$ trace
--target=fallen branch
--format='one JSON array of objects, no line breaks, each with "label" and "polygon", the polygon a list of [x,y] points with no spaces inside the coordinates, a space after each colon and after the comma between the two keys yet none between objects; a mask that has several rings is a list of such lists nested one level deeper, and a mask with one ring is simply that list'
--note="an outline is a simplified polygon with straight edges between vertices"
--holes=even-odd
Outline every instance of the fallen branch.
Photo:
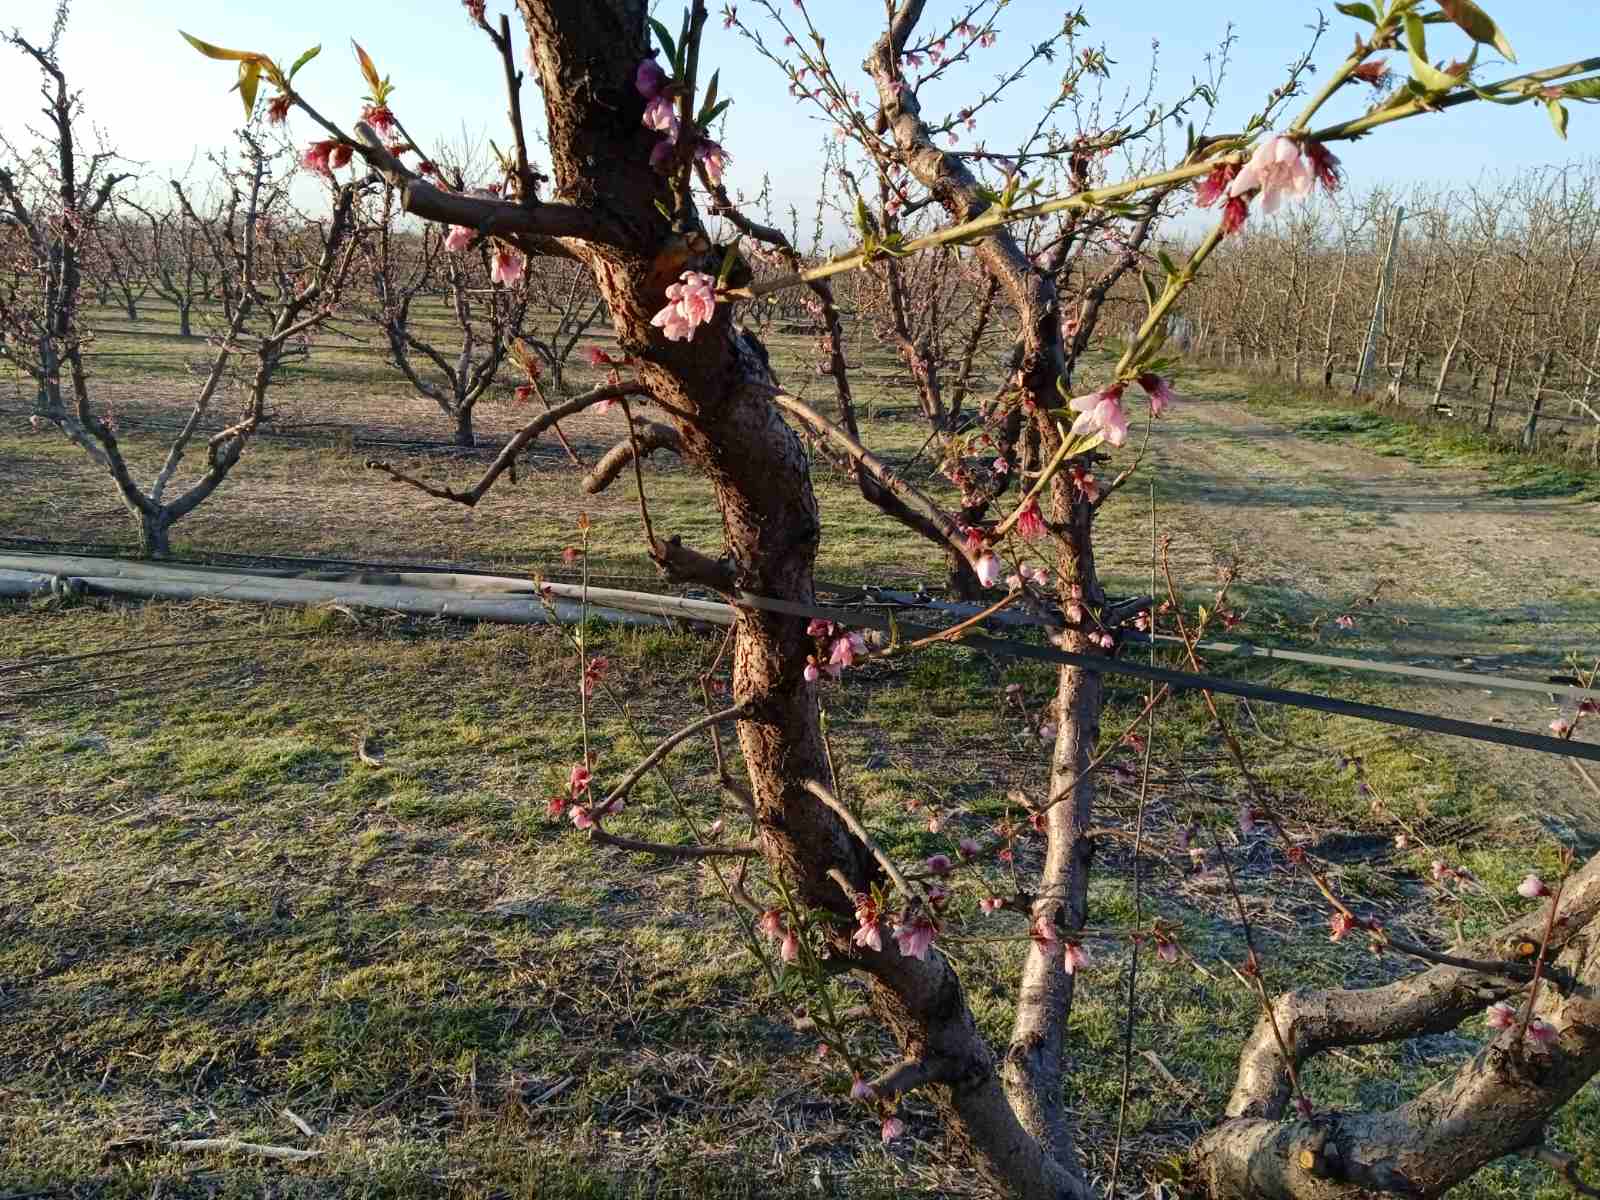
[{"label": "fallen branch", "polygon": [[252,1143],[233,1138],[184,1139],[171,1144],[171,1149],[181,1152],[226,1152],[241,1153],[269,1159],[294,1162],[307,1160],[322,1155],[320,1151]]}]

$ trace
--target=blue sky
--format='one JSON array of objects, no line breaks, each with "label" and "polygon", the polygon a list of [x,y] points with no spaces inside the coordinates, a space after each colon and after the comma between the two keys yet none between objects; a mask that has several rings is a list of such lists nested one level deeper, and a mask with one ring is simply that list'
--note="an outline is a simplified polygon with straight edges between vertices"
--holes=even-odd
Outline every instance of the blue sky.
[{"label": "blue sky", "polygon": [[[228,65],[203,59],[177,37],[179,26],[214,43],[266,52],[286,61],[320,41],[324,53],[299,76],[303,91],[323,110],[348,121],[363,90],[348,42],[355,35],[398,85],[393,104],[414,135],[426,142],[465,131],[505,141],[498,71],[482,36],[450,0],[77,0],[65,47],[65,64],[84,92],[90,115],[118,148],[156,185],[200,151],[225,144],[241,116]],[[1285,0],[1089,2],[1089,41],[1102,43],[1132,76],[1142,71],[1158,38],[1164,94],[1181,90],[1232,21],[1238,35],[1218,120],[1231,128],[1254,108],[1305,44],[1318,6]],[[1600,145],[1600,106],[1575,106],[1567,144],[1557,140],[1541,110],[1475,105],[1470,112],[1407,122],[1342,152],[1352,180],[1362,183],[1471,179],[1485,169],[1506,171],[1593,154]],[[703,59],[722,71],[722,95],[733,97],[724,139],[735,160],[729,180],[749,194],[769,171],[779,200],[809,211],[825,128],[796,107],[771,67],[713,19]],[[1600,52],[1593,0],[1498,0],[1490,5],[1528,68]],[[1057,0],[1015,0],[999,15],[1000,41],[966,71],[971,84],[990,79],[1058,24],[1065,7]],[[835,62],[854,70],[879,21],[877,0],[809,0]],[[1010,100],[971,136],[1000,151],[1059,84],[1058,68],[1046,67],[1013,92]],[[0,65],[0,128],[14,138],[35,109],[32,74],[14,57]],[[46,28],[53,0],[11,0],[4,19],[37,36]],[[1317,58],[1324,65],[1338,60],[1356,26],[1329,6],[1334,25]],[[1465,47],[1441,30],[1429,43],[1435,58]],[[956,11],[956,0],[930,0],[929,13],[942,17]],[[963,99],[950,91],[924,101],[940,110]],[[1492,63],[1481,78],[1497,78],[1512,71]],[[753,0],[740,0],[746,18],[758,16]],[[306,140],[311,132],[301,120],[294,133]],[[1359,101],[1351,87],[1346,108]]]}]

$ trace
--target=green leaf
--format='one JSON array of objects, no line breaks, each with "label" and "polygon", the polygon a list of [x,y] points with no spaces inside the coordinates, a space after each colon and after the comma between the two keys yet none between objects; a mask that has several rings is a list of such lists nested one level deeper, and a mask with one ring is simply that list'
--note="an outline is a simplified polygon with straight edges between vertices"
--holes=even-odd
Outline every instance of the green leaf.
[{"label": "green leaf", "polygon": [[649,18],[649,22],[661,47],[670,61],[675,65],[677,58],[676,46],[674,40],[666,27],[659,21],[653,18]]},{"label": "green leaf", "polygon": [[291,81],[299,69],[318,55],[321,49],[320,43],[304,52],[294,63],[290,69],[288,77]]},{"label": "green leaf", "polygon": [[358,59],[363,74],[371,90],[372,97],[375,101],[380,103],[384,100],[385,83],[367,52],[360,45],[352,39],[352,44]]},{"label": "green leaf", "polygon": [[1562,93],[1565,98],[1587,102],[1593,102],[1600,101],[1600,75],[1566,84],[1561,89]]},{"label": "green leaf", "polygon": [[709,115],[715,108],[717,97],[720,71],[716,71],[713,75],[707,87],[700,115],[696,123],[703,129],[708,125]]},{"label": "green leaf", "polygon": [[1375,26],[1379,23],[1377,15],[1369,4],[1358,3],[1337,3],[1335,6],[1338,11],[1347,16],[1367,21]]},{"label": "green leaf", "polygon": [[1559,100],[1551,99],[1546,101],[1546,107],[1555,130],[1562,140],[1566,140],[1567,135],[1568,111]]},{"label": "green leaf", "polygon": [[1157,251],[1157,258],[1166,274],[1170,278],[1178,275],[1178,270],[1169,253],[1164,248]]},{"label": "green leaf", "polygon": [[243,102],[246,120],[248,121],[253,111],[263,64],[258,60],[241,61],[239,72],[239,78],[237,86]]},{"label": "green leaf", "polygon": [[1508,40],[1492,18],[1472,0],[1438,0],[1440,8],[1455,24],[1461,28],[1477,43],[1494,45],[1509,61],[1516,62],[1516,57]]},{"label": "green leaf", "polygon": [[857,226],[864,238],[871,238],[871,224],[866,206],[860,195],[858,193],[855,199],[855,214]]},{"label": "green leaf", "polygon": [[223,48],[203,41],[181,30],[180,34],[195,48],[205,56],[216,60],[250,62],[264,60],[265,56],[252,52],[240,51]]},{"label": "green leaf", "polygon": [[1147,273],[1140,271],[1139,276],[1144,292],[1148,308],[1153,312],[1158,302],[1158,294],[1153,282]]},{"label": "green leaf", "polygon": [[733,102],[730,98],[719,101],[717,105],[708,111],[702,114],[700,121],[702,128],[708,128]]},{"label": "green leaf", "polygon": [[1404,18],[1407,46],[1410,60],[1412,76],[1429,92],[1447,91],[1457,84],[1456,78],[1434,67],[1427,59],[1423,23],[1414,13],[1408,12]]}]

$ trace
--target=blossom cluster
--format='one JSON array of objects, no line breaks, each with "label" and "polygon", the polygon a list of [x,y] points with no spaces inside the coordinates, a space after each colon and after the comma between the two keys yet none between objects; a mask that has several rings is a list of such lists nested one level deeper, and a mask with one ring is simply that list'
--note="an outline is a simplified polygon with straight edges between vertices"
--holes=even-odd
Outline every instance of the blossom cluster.
[{"label": "blossom cluster", "polygon": [[712,185],[719,185],[730,157],[720,144],[697,130],[692,130],[689,137],[685,139],[682,119],[677,109],[679,90],[653,58],[644,58],[637,66],[634,79],[635,89],[646,102],[642,120],[644,126],[662,135],[651,152],[650,163],[655,170],[665,172],[678,158],[685,143],[691,146],[694,159],[703,168]]},{"label": "blossom cluster", "polygon": [[[1069,410],[1079,414],[1070,431],[1076,436],[1084,437],[1099,434],[1113,447],[1125,444],[1129,428],[1127,416],[1122,406],[1122,399],[1128,385],[1120,380],[1094,393],[1073,398],[1069,403]],[[1152,417],[1159,417],[1176,402],[1177,398],[1169,380],[1152,372],[1144,372],[1137,376],[1137,382],[1147,395]]]},{"label": "blossom cluster", "polygon": [[667,304],[652,317],[652,325],[662,329],[667,340],[691,340],[699,326],[711,320],[716,306],[716,279],[710,275],[690,270],[682,273],[678,282],[668,286],[666,292]]},{"label": "blossom cluster", "polygon": [[823,672],[836,679],[842,676],[844,670],[869,654],[869,648],[864,635],[857,631],[848,631],[827,620],[813,618],[807,626],[807,635],[817,640],[818,650],[808,656],[804,672],[805,681],[813,683],[819,681]]},{"label": "blossom cluster", "polygon": [[1306,199],[1319,184],[1331,195],[1342,183],[1339,159],[1320,142],[1277,134],[1261,142],[1243,168],[1231,163],[1218,164],[1196,187],[1195,200],[1200,207],[1209,207],[1223,200],[1222,224],[1227,233],[1237,232],[1247,221],[1252,194],[1259,199],[1262,211],[1270,216],[1277,211],[1285,198]]}]

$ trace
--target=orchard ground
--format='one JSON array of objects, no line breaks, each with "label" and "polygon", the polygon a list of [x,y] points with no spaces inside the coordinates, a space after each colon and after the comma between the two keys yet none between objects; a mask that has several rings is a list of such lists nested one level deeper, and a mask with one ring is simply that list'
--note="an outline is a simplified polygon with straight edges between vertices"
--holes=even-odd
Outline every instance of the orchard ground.
[{"label": "orchard ground", "polygon": [[[579,752],[575,656],[557,631],[226,605],[53,601],[0,607],[0,1193],[102,1196],[868,1196],[977,1194],[919,1099],[908,1106],[909,1138],[884,1149],[868,1112],[848,1102],[849,1072],[794,1023],[804,995],[772,984],[742,938],[713,870],[595,847],[544,807]],[[1255,379],[1200,369],[1179,380],[1186,402],[1153,429],[1143,469],[1101,518],[1102,570],[1123,594],[1150,590],[1152,513],[1189,601],[1206,603],[1220,566],[1237,565],[1241,634],[1334,652],[1540,676],[1600,647],[1600,518],[1595,479]],[[1328,941],[1326,909],[1260,834],[1243,839],[1233,823],[1243,786],[1195,696],[1159,708],[1139,900],[1128,839],[1104,841],[1092,897],[1092,967],[1074,1008],[1071,1094],[1094,1178],[1107,1175],[1118,1103],[1128,942],[1108,934],[1159,915],[1181,930],[1186,959],[1170,967],[1142,954],[1122,1184],[1142,1191],[1221,1110],[1256,1003],[1227,967],[1245,953],[1232,900],[1215,866],[1193,870],[1175,832],[1197,820],[1226,848],[1276,987],[1381,981],[1411,965]],[[273,393],[277,432],[256,442],[221,492],[173,531],[179,555],[215,551],[465,564],[566,578],[580,510],[592,516],[593,575],[648,581],[631,476],[591,498],[553,439],[473,510],[430,499],[362,467],[368,457],[457,485],[474,480],[488,456],[374,443],[446,440],[446,420],[384,370],[370,345],[329,337]],[[1555,871],[1557,845],[1600,845],[1600,796],[1559,760],[1305,713],[1223,703],[1297,838],[1333,863],[1338,885],[1391,928],[1443,941],[1499,924],[1526,870]],[[854,671],[824,695],[845,789],[896,854],[916,859],[1004,817],[1008,789],[1043,786],[1047,754],[1002,698],[1015,681],[1034,711],[1054,692],[1051,672],[945,647]],[[0,384],[0,535],[128,544],[132,527],[108,484],[75,446],[28,428],[24,390]],[[592,731],[604,780],[700,709],[697,679],[719,644],[684,632],[592,629],[611,667]],[[170,313],[149,305],[137,326],[106,315],[93,363],[133,459],[149,470],[187,406],[204,343],[176,339]],[[818,575],[837,582],[939,583],[927,546],[880,517],[820,461],[814,469],[827,522]],[[1307,1077],[1317,1107],[1392,1105],[1452,1069],[1482,1032],[1472,1021],[1456,1033],[1322,1057]],[[1463,691],[1288,666],[1213,661],[1213,668],[1272,683],[1542,730],[1558,710],[1541,696]],[[662,842],[686,837],[677,802],[705,820],[722,814],[707,742],[694,741],[643,784],[615,831]],[[1004,916],[969,920],[944,938],[991,1038],[1003,1043],[1024,929]],[[856,375],[868,444],[904,470],[927,434],[888,357],[865,345]],[[656,529],[714,551],[720,531],[703,487],[663,454],[645,472]],[[1509,1162],[1462,1185],[1463,1197],[1562,1194],[1538,1167]],[[1104,777],[1104,820],[1132,828],[1138,803],[1137,758],[1125,749]],[[826,403],[805,336],[770,338],[781,375]],[[318,1151],[300,1163],[170,1148],[203,1137]],[[1600,1123],[1600,1090],[1592,1083],[1550,1132],[1573,1149]],[[586,463],[618,436],[621,413],[563,423]],[[1433,857],[1470,866],[1483,885],[1455,899],[1429,882]],[[480,406],[480,433],[495,442],[528,413],[498,399]],[[1120,682],[1104,729],[1114,739],[1140,710],[1142,690]],[[892,1052],[862,1025],[855,1049],[873,1062]],[[363,736],[382,744],[383,766],[363,766],[354,749]],[[1373,794],[1363,797],[1340,758],[1360,755]],[[42,665],[34,659],[138,648],[144,652]],[[962,879],[962,909],[975,911],[976,879]]]}]

